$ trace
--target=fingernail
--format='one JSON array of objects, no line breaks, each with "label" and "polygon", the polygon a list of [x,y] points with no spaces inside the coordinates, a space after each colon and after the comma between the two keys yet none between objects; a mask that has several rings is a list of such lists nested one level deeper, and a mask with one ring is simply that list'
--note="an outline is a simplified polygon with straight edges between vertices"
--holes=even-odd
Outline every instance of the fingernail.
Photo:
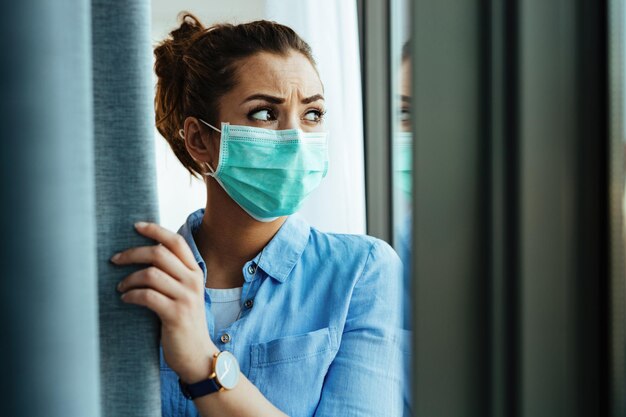
[{"label": "fingernail", "polygon": [[137,228],[142,228],[146,226],[147,226],[148,223],[146,222],[137,222],[133,225]]},{"label": "fingernail", "polygon": [[113,262],[117,262],[119,259],[121,255],[121,253],[117,253],[111,257],[110,260]]},{"label": "fingernail", "polygon": [[122,282],[119,282],[117,285],[117,290],[121,292],[122,290]]}]

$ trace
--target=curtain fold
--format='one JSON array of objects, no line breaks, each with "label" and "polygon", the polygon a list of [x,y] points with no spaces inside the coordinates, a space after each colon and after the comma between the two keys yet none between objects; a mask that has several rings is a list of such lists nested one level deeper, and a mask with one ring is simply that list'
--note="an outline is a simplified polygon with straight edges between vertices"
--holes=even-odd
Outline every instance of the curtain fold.
[{"label": "curtain fold", "polygon": [[153,91],[151,83],[150,4],[149,0],[92,0],[94,106],[95,124],[96,212],[97,226],[98,258],[102,415],[108,417],[122,417],[161,416],[158,346],[159,323],[155,314],[144,308],[122,303],[115,288],[120,280],[133,271],[147,266],[118,267],[109,262],[109,258],[115,253],[130,247],[154,244],[134,232],[133,223],[137,221],[158,221],[153,133]]},{"label": "curtain fold", "polygon": [[98,340],[93,145],[89,0],[63,0],[53,1],[23,0],[3,3],[0,7],[0,48],[2,52],[0,70],[0,191],[2,198],[0,210],[0,324],[2,339],[0,343],[1,394],[0,415],[38,417],[99,416]]}]

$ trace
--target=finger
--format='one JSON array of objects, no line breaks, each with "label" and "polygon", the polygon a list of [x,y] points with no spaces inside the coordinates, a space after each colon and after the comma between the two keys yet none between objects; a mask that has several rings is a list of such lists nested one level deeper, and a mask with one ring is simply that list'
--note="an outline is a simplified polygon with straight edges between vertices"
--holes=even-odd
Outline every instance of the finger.
[{"label": "finger", "polygon": [[200,269],[191,250],[185,239],[179,234],[166,229],[155,223],[139,222],[134,224],[136,229],[140,234],[158,241],[166,247],[174,254],[189,268],[193,270]]},{"label": "finger", "polygon": [[144,246],[131,248],[112,256],[111,261],[118,265],[135,264],[150,264],[160,269],[174,278],[182,282],[189,282],[191,271],[182,262],[182,261],[163,245],[154,245],[150,246]]},{"label": "finger", "polygon": [[171,315],[172,315],[174,311],[175,301],[152,289],[133,289],[121,295],[122,301],[126,303],[140,305],[148,308],[156,313],[162,321],[167,321],[172,319]]},{"label": "finger", "polygon": [[181,283],[155,266],[152,266],[135,272],[129,275],[119,283],[117,289],[121,292],[126,292],[133,289],[142,288],[150,288],[157,291],[171,299],[177,300],[183,298],[185,293]]}]

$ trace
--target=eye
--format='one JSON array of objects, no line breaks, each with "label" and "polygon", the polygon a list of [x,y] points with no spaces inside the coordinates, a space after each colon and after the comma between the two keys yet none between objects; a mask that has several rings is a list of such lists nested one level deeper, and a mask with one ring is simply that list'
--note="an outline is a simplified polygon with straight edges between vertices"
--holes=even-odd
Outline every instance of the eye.
[{"label": "eye", "polygon": [[248,116],[250,119],[262,121],[269,121],[276,120],[276,118],[271,109],[259,109],[261,110],[256,109],[258,110],[253,110]]},{"label": "eye", "polygon": [[304,118],[305,120],[313,122],[320,122],[323,118],[325,112],[322,111],[318,109],[312,109],[314,110],[310,110],[305,113]]},{"label": "eye", "polygon": [[407,122],[411,120],[411,111],[409,107],[402,107],[399,112],[399,118],[401,122]]}]

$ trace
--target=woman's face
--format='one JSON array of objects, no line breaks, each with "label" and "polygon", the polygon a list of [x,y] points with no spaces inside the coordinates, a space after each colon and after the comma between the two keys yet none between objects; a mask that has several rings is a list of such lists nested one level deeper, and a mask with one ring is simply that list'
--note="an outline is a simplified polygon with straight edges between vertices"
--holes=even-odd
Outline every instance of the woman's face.
[{"label": "woman's face", "polygon": [[236,77],[236,86],[221,99],[219,112],[220,122],[228,122],[234,125],[244,125],[276,130],[301,129],[306,132],[323,131],[323,121],[324,107],[323,88],[319,77],[313,66],[305,56],[298,52],[293,51],[285,56],[262,52],[244,59],[238,67]]}]

